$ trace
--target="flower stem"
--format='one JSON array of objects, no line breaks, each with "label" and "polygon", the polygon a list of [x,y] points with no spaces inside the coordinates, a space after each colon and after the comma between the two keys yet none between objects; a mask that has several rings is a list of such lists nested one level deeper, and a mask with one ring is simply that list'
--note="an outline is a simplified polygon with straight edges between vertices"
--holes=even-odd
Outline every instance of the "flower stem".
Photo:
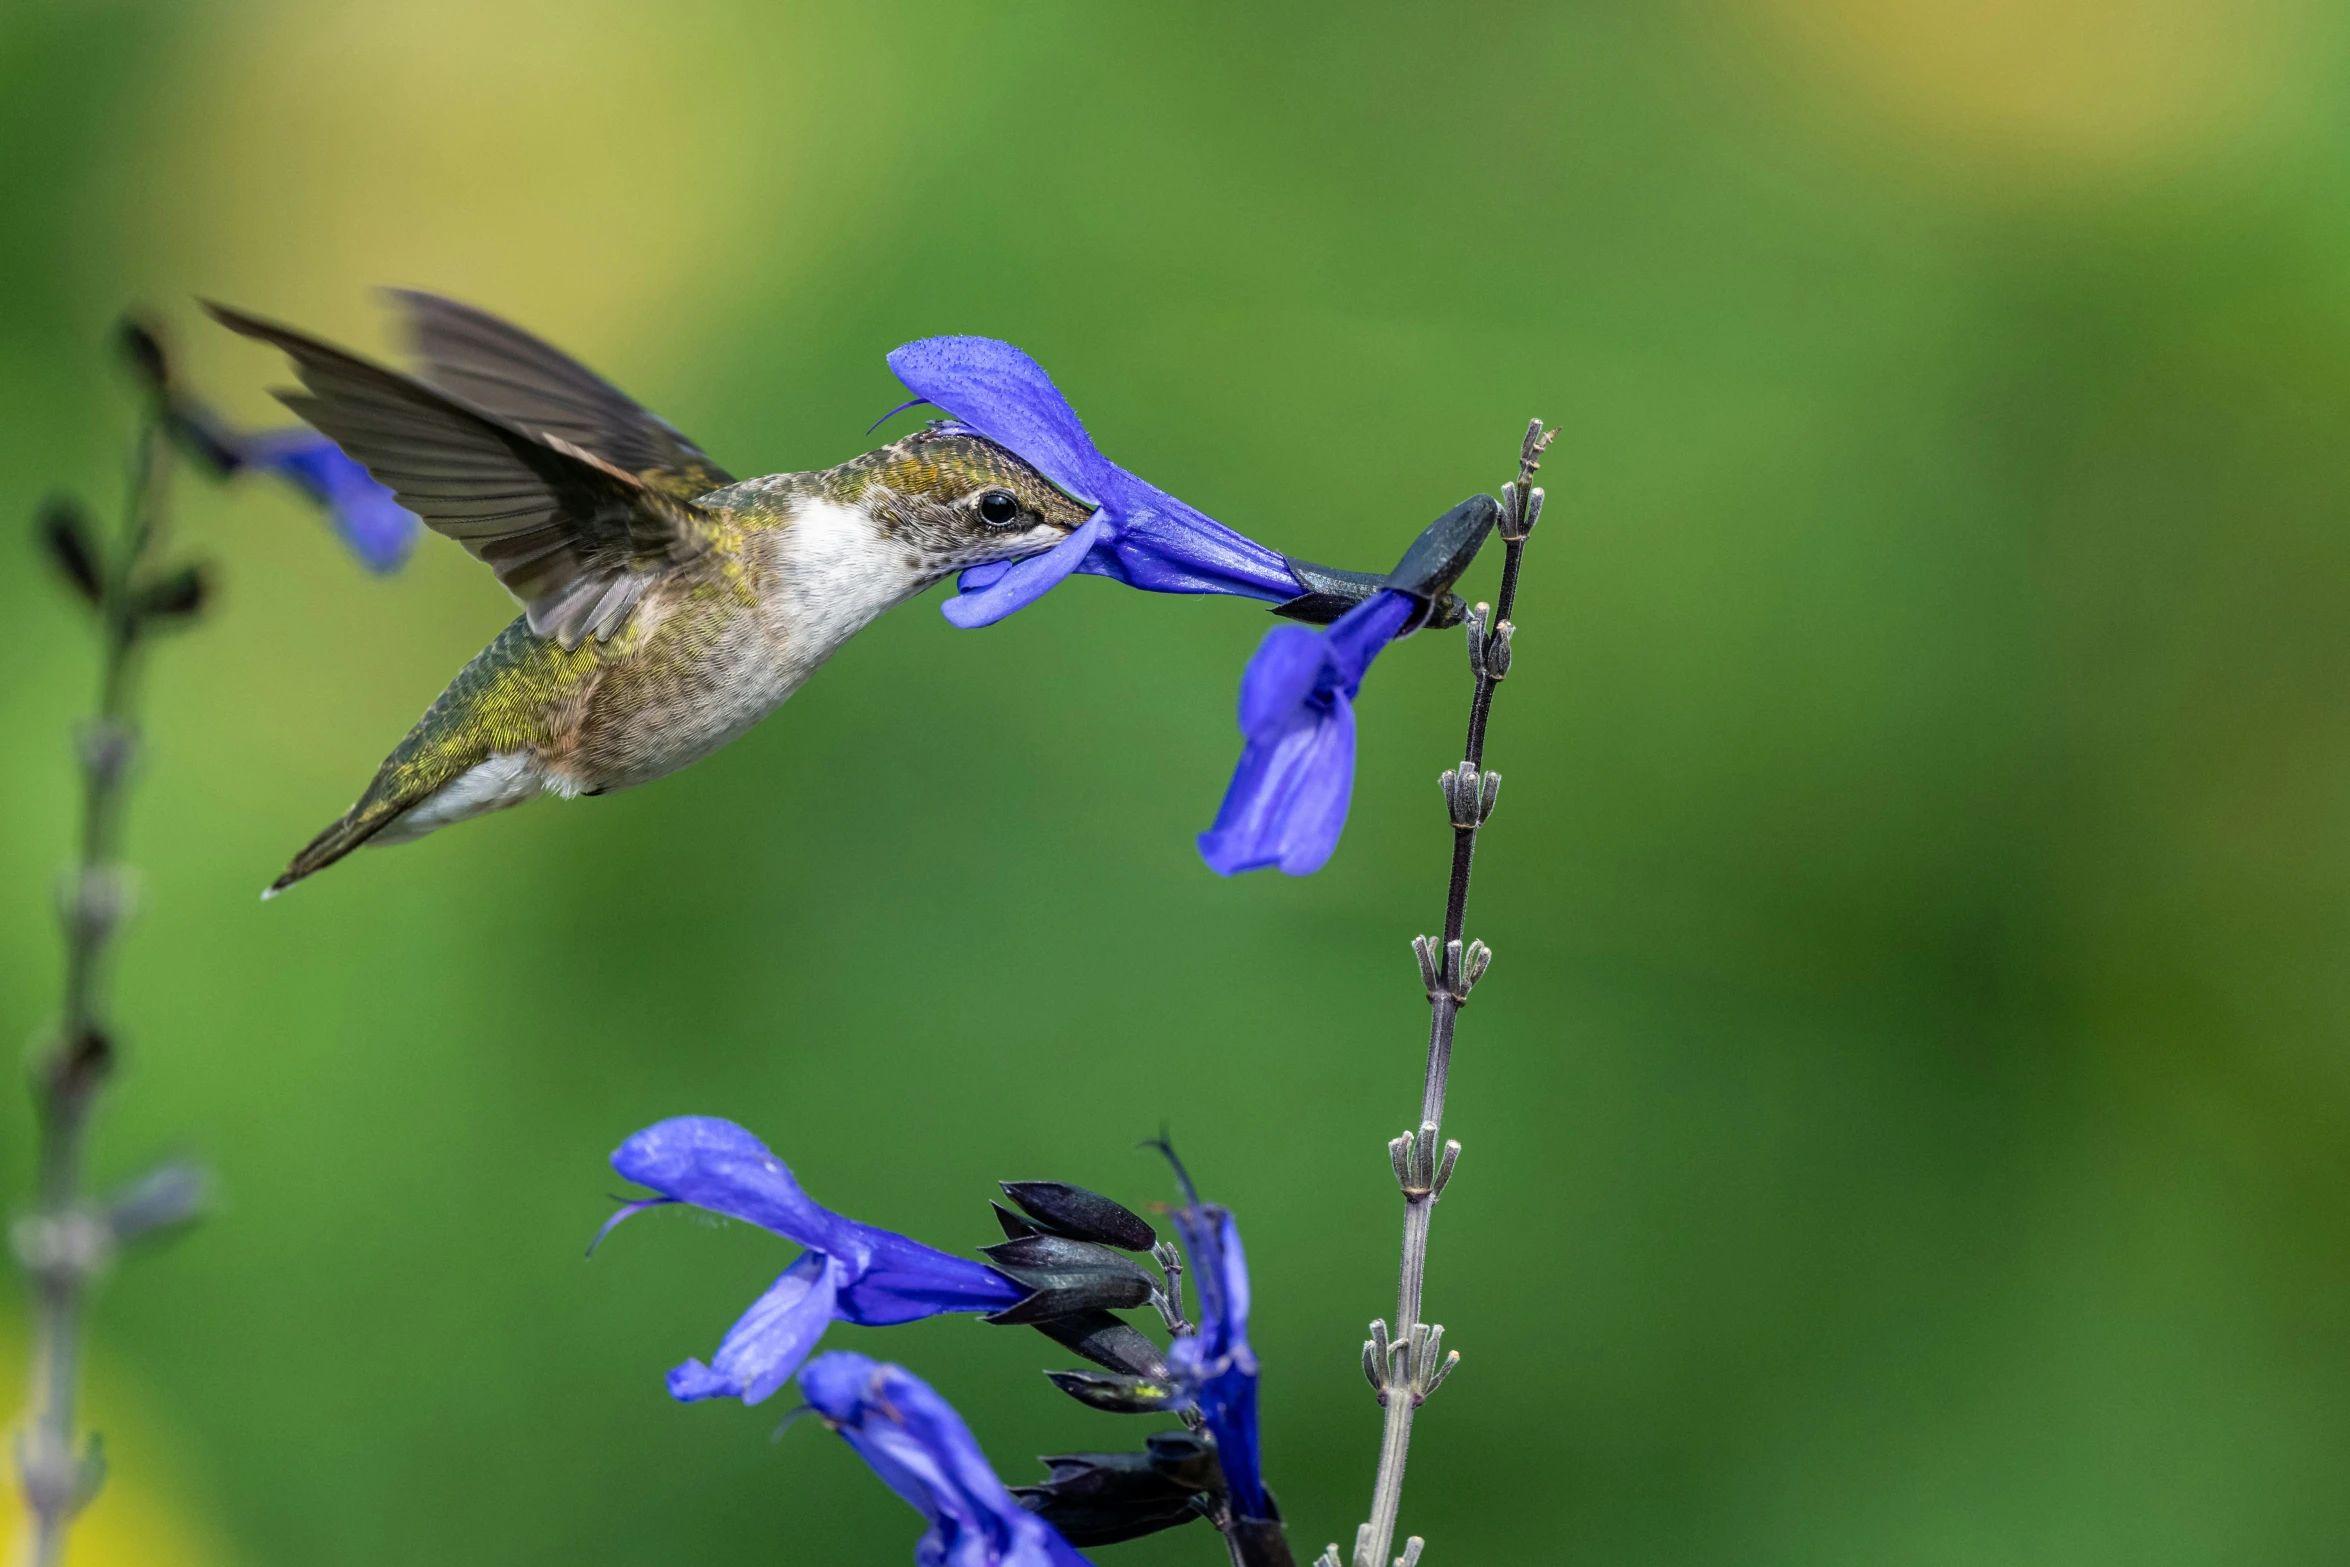
[{"label": "flower stem", "polygon": [[34,1315],[31,1404],[16,1442],[19,1478],[31,1525],[34,1567],[57,1567],[64,1559],[68,1529],[103,1477],[95,1445],[75,1453],[83,1314],[89,1285],[110,1257],[113,1230],[83,1194],[85,1135],[94,1102],[112,1067],[113,1047],[104,1014],[104,962],[111,939],[127,910],[129,881],[117,861],[127,780],[134,753],[135,658],[141,627],[135,586],[162,530],[172,448],[159,410],[151,408],[135,449],[126,520],[97,593],[103,639],[98,711],[77,735],[83,787],[76,862],[64,886],[65,966],[62,1016],[56,1041],[37,1063],[32,1078],[39,1126],[34,1209],[13,1230],[16,1251],[30,1278]]},{"label": "flower stem", "polygon": [[[1364,1365],[1385,1408],[1385,1424],[1369,1519],[1358,1531],[1351,1567],[1386,1567],[1394,1538],[1415,1410],[1458,1361],[1457,1353],[1438,1360],[1442,1329],[1422,1322],[1430,1220],[1460,1151],[1457,1142],[1439,1145],[1457,1018],[1491,955],[1482,943],[1463,941],[1477,835],[1494,807],[1500,779],[1482,766],[1493,697],[1509,668],[1512,621],[1525,544],[1541,510],[1542,492],[1532,484],[1541,453],[1554,436],[1535,419],[1524,437],[1516,480],[1504,489],[1499,529],[1507,552],[1494,612],[1480,603],[1469,619],[1468,634],[1475,682],[1462,764],[1441,778],[1455,833],[1442,938],[1414,940],[1432,1010],[1419,1127],[1392,1142],[1389,1149],[1405,1202],[1395,1332],[1375,1322]],[[1397,1562],[1417,1564],[1421,1543],[1415,1536]],[[1335,1544],[1323,1557],[1321,1567],[1341,1567]]]}]

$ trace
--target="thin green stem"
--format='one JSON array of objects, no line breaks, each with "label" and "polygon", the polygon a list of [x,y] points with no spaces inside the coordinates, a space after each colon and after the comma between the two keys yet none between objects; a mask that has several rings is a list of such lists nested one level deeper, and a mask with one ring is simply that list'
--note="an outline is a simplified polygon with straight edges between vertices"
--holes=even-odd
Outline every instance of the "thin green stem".
[{"label": "thin green stem", "polygon": [[97,712],[78,735],[83,788],[75,864],[63,890],[66,968],[57,1041],[35,1067],[33,1087],[38,1115],[37,1185],[33,1212],[16,1227],[16,1246],[31,1278],[34,1310],[32,1401],[16,1451],[20,1481],[32,1523],[34,1567],[61,1567],[72,1521],[99,1481],[95,1457],[76,1453],[83,1319],[89,1285],[108,1259],[109,1233],[83,1193],[86,1132],[95,1098],[111,1067],[112,1047],[105,1015],[104,977],[110,941],[126,911],[127,884],[118,859],[127,784],[136,737],[137,583],[164,532],[172,450],[160,410],[150,410],[135,449],[124,524],[108,560],[100,603],[102,650]]}]

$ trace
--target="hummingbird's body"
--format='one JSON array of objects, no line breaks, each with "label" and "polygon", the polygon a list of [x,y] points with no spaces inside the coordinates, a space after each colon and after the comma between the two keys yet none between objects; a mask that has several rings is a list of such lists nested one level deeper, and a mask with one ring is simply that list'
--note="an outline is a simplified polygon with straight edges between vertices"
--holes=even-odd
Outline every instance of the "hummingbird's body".
[{"label": "hummingbird's body", "polygon": [[402,294],[429,378],[412,380],[287,330],[221,310],[224,322],[292,353],[310,393],[285,399],[421,515],[493,566],[527,609],[465,668],[387,759],[354,807],[295,857],[271,894],[367,843],[396,844],[542,794],[602,794],[655,779],[720,749],[778,706],[859,629],[955,570],[1048,548],[1088,514],[1004,448],[975,436],[927,430],[830,470],[733,482],[681,436],[567,358],[490,317],[430,296]]}]

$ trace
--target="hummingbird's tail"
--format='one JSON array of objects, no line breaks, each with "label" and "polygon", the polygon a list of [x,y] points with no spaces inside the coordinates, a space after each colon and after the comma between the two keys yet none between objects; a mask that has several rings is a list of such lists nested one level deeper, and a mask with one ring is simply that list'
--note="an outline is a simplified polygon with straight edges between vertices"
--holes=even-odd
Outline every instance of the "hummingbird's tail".
[{"label": "hummingbird's tail", "polygon": [[287,868],[261,895],[266,902],[296,883],[339,861],[390,825],[414,802],[383,799],[364,799],[346,815],[322,831],[294,856]]}]

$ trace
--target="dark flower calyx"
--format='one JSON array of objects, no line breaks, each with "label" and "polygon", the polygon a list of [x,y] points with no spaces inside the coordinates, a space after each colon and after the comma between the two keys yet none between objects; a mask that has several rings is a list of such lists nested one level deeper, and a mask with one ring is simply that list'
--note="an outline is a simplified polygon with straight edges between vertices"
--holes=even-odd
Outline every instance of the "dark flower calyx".
[{"label": "dark flower calyx", "polygon": [[134,316],[125,318],[119,326],[119,344],[130,366],[150,391],[160,395],[168,392],[173,380],[171,365],[158,331],[146,321]]},{"label": "dark flower calyx", "polygon": [[1384,589],[1410,594],[1424,606],[1412,627],[1450,628],[1465,620],[1468,606],[1449,590],[1473,561],[1501,514],[1493,497],[1479,493],[1451,509],[1421,532],[1391,573],[1368,573],[1328,567],[1294,558],[1285,558],[1291,573],[1308,592],[1274,606],[1274,614],[1312,624],[1331,624]]},{"label": "dark flower calyx", "polygon": [[105,591],[102,552],[79,505],[71,499],[60,497],[49,502],[42,510],[39,523],[40,534],[53,563],[75,590],[93,606],[103,602]]},{"label": "dark flower calyx", "polygon": [[1179,1407],[1186,1400],[1182,1389],[1171,1380],[1076,1370],[1049,1371],[1044,1374],[1057,1388],[1090,1407],[1113,1413],[1133,1414],[1162,1412]]},{"label": "dark flower calyx", "polygon": [[996,1323],[1034,1323],[1083,1311],[1138,1306],[1149,1300],[1159,1287],[1157,1279],[1109,1247],[1061,1236],[1041,1233],[1012,1239],[981,1250],[997,1272],[1032,1291],[1027,1298],[984,1319]]},{"label": "dark flower calyx", "polygon": [[1165,1378],[1169,1368],[1164,1354],[1150,1338],[1106,1310],[1093,1309],[1076,1312],[1033,1323],[1038,1330],[1073,1352],[1111,1370],[1145,1378]]},{"label": "dark flower calyx", "polygon": [[1134,1252],[1148,1252],[1157,1244],[1157,1234],[1150,1224],[1121,1204],[1085,1189],[1056,1181],[1000,1182],[1003,1191],[1022,1209],[1037,1230]]},{"label": "dark flower calyx", "polygon": [[185,395],[173,395],[166,410],[166,426],[181,451],[199,463],[215,478],[228,478],[249,466],[250,458],[228,426],[202,404]]},{"label": "dark flower calyx", "polygon": [[1309,592],[1273,606],[1273,614],[1311,624],[1328,625],[1388,586],[1386,575],[1343,570],[1289,557],[1285,560],[1292,574]]},{"label": "dark flower calyx", "polygon": [[1013,1488],[1022,1505],[1050,1522],[1076,1546],[1114,1544],[1187,1523],[1210,1508],[1222,1482],[1212,1445],[1188,1433],[1172,1432],[1152,1436],[1147,1452],[1070,1454],[1045,1458],[1050,1478],[1042,1485]]},{"label": "dark flower calyx", "polygon": [[1427,527],[1408,549],[1389,578],[1389,585],[1429,601],[1445,593],[1470,565],[1499,517],[1499,504],[1489,495],[1477,494],[1459,504]]},{"label": "dark flower calyx", "polygon": [[181,623],[193,618],[201,611],[210,595],[209,577],[202,566],[190,565],[147,584],[140,591],[137,602],[137,614],[142,621],[160,624]]}]

